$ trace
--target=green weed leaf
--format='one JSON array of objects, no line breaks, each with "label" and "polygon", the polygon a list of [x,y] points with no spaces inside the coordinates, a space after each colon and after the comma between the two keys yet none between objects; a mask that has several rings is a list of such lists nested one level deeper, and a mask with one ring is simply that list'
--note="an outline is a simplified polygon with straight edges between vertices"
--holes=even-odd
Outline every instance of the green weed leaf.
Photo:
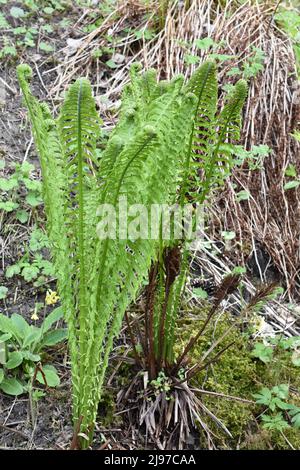
[{"label": "green weed leaf", "polygon": [[[43,372],[44,372],[47,384],[50,387],[56,387],[60,384],[60,380],[55,367],[50,365],[44,365],[42,368]],[[45,383],[42,375],[40,371],[38,371],[36,378],[38,382],[45,385]]]},{"label": "green weed leaf", "polygon": [[9,395],[16,396],[18,396],[25,392],[23,386],[20,381],[14,378],[5,378],[0,384],[0,389],[5,393]]},{"label": "green weed leaf", "polygon": [[19,366],[23,361],[23,357],[22,353],[18,351],[14,351],[8,355],[8,360],[5,365],[6,368],[9,369],[13,369]]}]

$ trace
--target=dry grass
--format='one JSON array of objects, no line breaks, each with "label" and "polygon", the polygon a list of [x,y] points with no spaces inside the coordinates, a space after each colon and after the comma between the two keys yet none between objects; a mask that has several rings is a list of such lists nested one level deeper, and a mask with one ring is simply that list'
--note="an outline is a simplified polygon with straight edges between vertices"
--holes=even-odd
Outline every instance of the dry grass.
[{"label": "dry grass", "polygon": [[[278,2],[271,1],[260,4],[250,1],[237,8],[234,1],[227,1],[225,9],[215,0],[192,0],[188,2],[170,2],[160,30],[152,39],[137,44],[134,34],[121,35],[128,26],[141,30],[152,26],[162,2],[143,2],[131,0],[127,2],[119,1],[115,11],[108,16],[99,28],[81,39],[77,51],[71,55],[68,48],[61,51],[66,57],[64,68],[57,67],[57,79],[50,93],[58,98],[60,93],[75,76],[82,73],[93,80],[96,95],[104,95],[112,104],[118,100],[120,91],[128,79],[128,70],[131,64],[137,61],[143,64],[144,68],[156,67],[160,78],[169,78],[178,73],[188,76],[197,65],[186,65],[184,58],[186,53],[197,55],[204,60],[208,52],[196,48],[195,40],[210,36],[215,42],[223,44],[218,53],[234,55],[235,59],[220,65],[220,82],[228,81],[227,73],[231,67],[239,65],[251,55],[253,46],[260,48],[265,54],[264,69],[255,80],[251,79],[248,99],[245,109],[243,136],[242,140],[248,150],[254,145],[266,144],[273,152],[266,158],[262,170],[250,171],[246,164],[237,170],[211,208],[212,224],[211,239],[219,239],[221,230],[236,231],[238,242],[242,242],[243,249],[232,250],[231,257],[237,263],[245,263],[250,251],[255,256],[259,245],[269,254],[282,277],[290,300],[300,296],[300,281],[299,277],[300,259],[299,241],[300,235],[300,213],[299,190],[284,191],[284,173],[289,164],[294,164],[300,171],[300,165],[298,161],[299,145],[290,135],[299,122],[300,108],[296,98],[299,91],[295,74],[295,66],[291,43],[275,26],[273,16]],[[99,79],[101,67],[99,59],[92,59],[92,51],[106,44],[107,33],[115,37],[115,49],[126,57],[125,63],[114,71],[107,80]],[[251,194],[249,201],[237,202],[233,182],[239,190],[247,190]],[[111,116],[106,120],[109,128]],[[263,271],[260,280],[265,281]],[[80,18],[76,26],[80,27]],[[187,51],[187,43],[191,44]]]}]

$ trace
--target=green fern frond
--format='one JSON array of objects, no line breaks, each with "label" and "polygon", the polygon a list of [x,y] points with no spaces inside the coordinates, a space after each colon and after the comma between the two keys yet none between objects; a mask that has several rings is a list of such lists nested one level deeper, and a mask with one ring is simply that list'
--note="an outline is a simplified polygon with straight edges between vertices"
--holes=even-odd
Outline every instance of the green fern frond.
[{"label": "green fern frond", "polygon": [[95,102],[92,96],[90,83],[84,79],[79,79],[69,89],[58,119],[58,124],[64,149],[64,169],[67,176],[67,193],[68,202],[65,214],[65,222],[72,232],[73,242],[72,250],[75,254],[73,282],[78,285],[78,313],[79,329],[80,373],[80,379],[82,384],[83,370],[83,365],[86,349],[88,316],[87,312],[88,304],[88,271],[91,260],[90,239],[90,229],[87,210],[95,209],[89,205],[90,195],[89,186],[95,185],[92,162],[96,161],[95,155],[96,143],[100,128],[100,120],[96,111]]},{"label": "green fern frond", "polygon": [[[74,269],[72,265],[72,257],[70,252],[69,239],[65,221],[66,191],[67,182],[63,169],[63,151],[56,123],[52,118],[46,103],[39,103],[31,93],[29,87],[29,82],[32,76],[32,71],[30,66],[21,64],[17,69],[18,77],[31,122],[34,139],[40,158],[43,182],[43,196],[47,221],[47,231],[52,247],[52,252],[55,269],[58,280],[58,288],[62,302],[65,317],[68,324],[69,347],[71,355],[74,359],[71,364],[74,390],[79,388],[78,351],[77,347],[76,320],[74,315],[75,303],[72,281]],[[78,404],[75,392],[74,397],[74,409]]]},{"label": "green fern frond", "polygon": [[198,160],[205,157],[209,152],[210,145],[214,142],[215,134],[215,117],[217,106],[217,86],[216,67],[214,62],[208,61],[198,68],[184,88],[185,93],[192,93],[196,96],[196,100],[191,127],[189,142],[187,147],[181,191],[180,196],[180,201],[182,205],[189,186],[189,179],[191,176],[191,168],[193,168],[193,162],[196,158]]},{"label": "green fern frond", "polygon": [[212,147],[205,168],[204,182],[201,189],[200,202],[201,204],[205,199],[207,194],[214,185],[222,183],[224,179],[224,174],[226,175],[227,166],[231,165],[230,161],[222,159],[221,147],[226,142],[230,142],[239,139],[241,119],[241,113],[247,94],[247,83],[243,80],[239,80],[234,87],[232,92],[229,95],[226,103],[218,118],[216,123],[218,131],[216,142]]}]

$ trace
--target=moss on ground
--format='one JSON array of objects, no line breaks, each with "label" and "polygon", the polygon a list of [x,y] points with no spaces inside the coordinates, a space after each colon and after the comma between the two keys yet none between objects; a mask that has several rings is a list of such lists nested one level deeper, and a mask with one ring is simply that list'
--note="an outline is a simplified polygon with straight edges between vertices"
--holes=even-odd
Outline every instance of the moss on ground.
[{"label": "moss on ground", "polygon": [[[224,313],[215,317],[190,354],[190,360],[192,364],[198,363],[204,353],[208,350],[215,340],[219,338],[231,327],[229,334],[221,341],[212,354],[213,356],[228,344],[234,341],[234,344],[221,355],[217,362],[198,374],[194,380],[194,384],[201,389],[253,401],[253,394],[258,392],[262,387],[271,388],[276,385],[286,383],[297,393],[291,393],[289,401],[300,406],[299,399],[300,376],[299,368],[292,366],[290,354],[286,351],[276,349],[271,363],[265,364],[259,360],[252,357],[253,342],[248,334],[241,331],[239,319],[229,314]],[[222,422],[228,429],[232,435],[232,440],[210,419],[206,419],[207,423],[214,434],[219,448],[248,449],[281,449],[300,448],[300,430],[290,427],[282,433],[277,431],[268,431],[262,427],[259,417],[263,410],[261,406],[254,403],[243,402],[222,397],[201,394],[201,400]],[[178,332],[180,348],[200,329],[205,314],[181,319]]]}]

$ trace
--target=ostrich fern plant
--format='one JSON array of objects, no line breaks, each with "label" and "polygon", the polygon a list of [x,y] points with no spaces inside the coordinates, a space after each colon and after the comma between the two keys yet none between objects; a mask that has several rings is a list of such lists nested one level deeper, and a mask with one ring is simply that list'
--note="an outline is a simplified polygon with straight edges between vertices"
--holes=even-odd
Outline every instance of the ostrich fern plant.
[{"label": "ostrich fern plant", "polygon": [[[183,87],[183,77],[177,77],[169,83],[165,82],[157,83],[155,72],[151,69],[141,77],[138,73],[138,67],[134,66],[131,71],[131,84],[124,89],[119,122],[112,133],[100,158],[96,148],[100,133],[101,121],[97,113],[89,82],[82,78],[71,85],[60,111],[58,118],[54,119],[45,103],[39,103],[30,92],[29,83],[32,73],[28,65],[19,65],[17,71],[18,77],[31,122],[34,139],[40,159],[43,179],[43,190],[48,231],[58,280],[58,285],[69,333],[68,339],[71,362],[73,394],[74,446],[86,447],[92,438],[105,373],[114,338],[118,335],[125,310],[135,298],[159,252],[159,241],[151,239],[109,238],[100,239],[97,235],[97,208],[104,204],[116,205],[120,196],[126,196],[128,205],[139,203],[149,208],[152,204],[168,204],[172,202],[182,180],[182,170],[197,98]],[[80,432],[81,437],[80,444],[77,437]]]},{"label": "ostrich fern plant", "polygon": [[[41,164],[47,228],[57,275],[59,290],[69,334],[68,340],[71,360],[73,394],[74,446],[86,447],[92,438],[103,383],[114,338],[119,334],[124,313],[137,296],[149,273],[159,278],[161,303],[153,310],[149,309],[146,342],[158,362],[162,365],[171,362],[174,339],[174,328],[180,297],[184,284],[187,255],[186,240],[172,244],[149,237],[132,238],[119,236],[102,238],[97,236],[97,225],[100,219],[98,208],[108,204],[116,208],[120,197],[126,197],[128,206],[138,203],[149,209],[154,204],[183,204],[188,200],[203,202],[210,188],[221,181],[230,162],[222,149],[223,143],[237,136],[241,109],[246,93],[245,83],[239,82],[221,112],[217,115],[217,83],[214,63],[208,62],[201,67],[185,86],[181,75],[168,82],[157,82],[155,71],[151,70],[140,76],[138,65],[131,68],[131,82],[123,91],[119,121],[109,138],[104,151],[100,155],[96,145],[100,138],[101,120],[97,113],[89,82],[80,78],[70,87],[58,117],[54,120],[46,103],[39,103],[30,92],[29,83],[32,73],[29,65],[18,66],[18,77],[31,122],[33,134]],[[181,263],[181,272],[170,269],[170,263],[174,261],[174,252]],[[199,174],[203,177],[199,193],[197,181]],[[116,234],[120,228],[120,221],[117,217]]]}]

